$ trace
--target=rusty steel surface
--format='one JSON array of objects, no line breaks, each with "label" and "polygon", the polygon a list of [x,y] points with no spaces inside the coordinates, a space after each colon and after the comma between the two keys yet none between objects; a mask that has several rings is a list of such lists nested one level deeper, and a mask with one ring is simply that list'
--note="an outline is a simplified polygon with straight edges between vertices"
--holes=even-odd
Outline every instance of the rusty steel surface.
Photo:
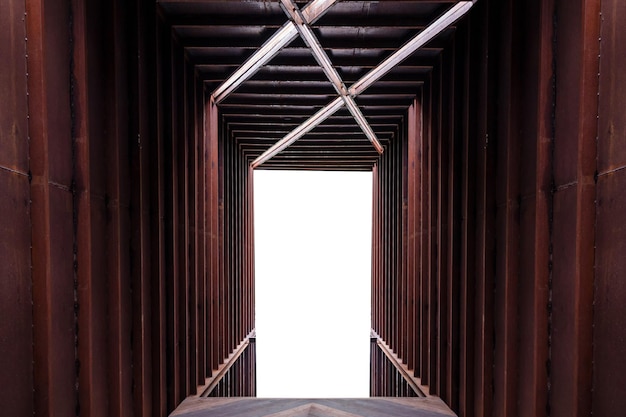
[{"label": "rusty steel surface", "polygon": [[[401,130],[400,144],[408,155],[394,159],[391,147],[375,170],[374,253],[381,253],[374,260],[373,283],[374,329],[394,351],[399,352],[403,363],[408,365],[429,395],[437,395],[461,415],[491,415],[493,396],[493,332],[495,328],[494,297],[496,246],[496,147],[486,140],[496,129],[494,100],[498,78],[488,76],[498,71],[497,61],[471,58],[486,55],[494,40],[488,38],[486,7],[483,3],[480,15],[467,26],[460,25],[461,35],[480,40],[475,44],[455,40],[450,52],[444,51],[410,111],[406,130]],[[372,355],[373,392],[397,389],[394,371],[378,364]],[[510,157],[500,162],[503,179],[520,168],[507,163],[518,156],[510,150]],[[408,283],[397,284],[396,271],[406,271]],[[400,208],[407,211],[407,220],[394,222]],[[516,327],[508,327],[509,340],[515,337]],[[412,284],[416,290],[413,296],[404,293]],[[501,386],[510,391],[510,402],[515,393],[511,385]],[[510,285],[509,298],[514,296],[513,282],[502,282]],[[399,269],[393,269],[393,259],[400,259]],[[504,100],[509,100],[507,90],[500,90]],[[416,324],[409,329],[406,324],[414,318]],[[400,196],[407,207],[397,205]],[[397,242],[395,246],[385,246],[385,242]],[[504,372],[504,367],[496,367],[497,372]],[[414,329],[417,336],[408,337]],[[472,99],[479,106],[470,106]],[[516,177],[512,176],[507,181],[514,182]],[[508,315],[517,314],[513,308]]]},{"label": "rusty steel surface", "polygon": [[548,386],[548,371],[546,365],[549,353],[548,346],[544,341],[548,330],[548,317],[545,313],[549,300],[548,295],[549,271],[545,266],[549,264],[550,248],[550,228],[549,221],[551,205],[549,167],[552,147],[549,139],[552,133],[550,121],[551,104],[555,96],[539,91],[551,91],[552,81],[552,71],[553,3],[548,1],[518,9],[521,16],[517,23],[525,30],[530,30],[529,22],[538,22],[532,28],[538,30],[538,35],[524,44],[522,59],[522,74],[526,74],[527,82],[532,88],[521,88],[515,92],[520,99],[525,122],[520,127],[520,163],[524,170],[520,178],[520,231],[527,231],[520,234],[520,272],[518,286],[518,311],[527,312],[519,315],[518,328],[520,350],[518,362],[528,366],[520,366],[517,398],[518,402],[517,413],[521,416],[542,415],[546,409],[548,393],[543,390],[534,390],[532,386]]},{"label": "rusty steel surface", "polygon": [[514,116],[518,112],[517,103],[514,99],[517,87],[521,88],[519,69],[518,54],[514,53],[513,35],[514,31],[513,8],[512,2],[502,2],[499,10],[501,19],[496,26],[501,38],[496,50],[499,58],[497,74],[499,89],[497,96],[498,103],[496,117],[498,122],[494,133],[498,139],[496,146],[496,175],[498,179],[495,192],[496,204],[495,222],[496,226],[496,253],[494,321],[495,331],[494,362],[494,398],[493,411],[494,415],[512,415],[515,411],[516,403],[517,379],[514,371],[518,368],[517,340],[518,318],[517,314],[519,271],[519,240],[520,234],[519,213],[520,141],[517,124],[519,120]]},{"label": "rusty steel surface", "polygon": [[[99,412],[108,412],[106,393],[107,379],[107,361],[100,359],[106,356],[107,325],[105,321],[106,311],[106,303],[103,296],[106,292],[105,243],[100,237],[104,234],[105,221],[106,217],[104,199],[104,161],[97,156],[102,155],[104,139],[96,133],[101,131],[98,119],[90,115],[89,109],[103,97],[102,92],[87,74],[88,63],[86,58],[87,38],[85,34],[86,19],[90,10],[75,3],[74,25],[77,41],[74,48],[75,87],[76,87],[74,99],[86,104],[75,110],[75,177],[76,191],[74,198],[76,217],[76,245],[82,249],[76,254],[78,287],[77,292],[77,300],[82,312],[78,318],[78,337],[81,342],[77,352],[81,367],[77,383],[86,388],[79,392],[78,403],[83,405],[81,409],[85,415],[95,415]],[[91,72],[91,77],[96,77],[102,74]],[[91,27],[95,34],[97,27]]]},{"label": "rusty steel surface", "polygon": [[469,95],[470,89],[470,62],[469,37],[465,37],[459,49],[458,65],[464,69],[459,81],[463,86],[461,90],[462,97],[459,110],[460,124],[462,135],[460,177],[459,181],[461,189],[460,203],[461,229],[459,236],[460,242],[460,257],[458,266],[460,270],[459,295],[459,384],[458,413],[462,415],[469,415],[473,409],[473,384],[472,379],[474,374],[473,361],[473,345],[472,341],[473,331],[475,325],[473,319],[473,274],[475,258],[473,254],[473,244],[475,240],[474,215],[475,194],[473,189],[474,183],[470,178],[470,173],[474,172],[474,159],[475,151],[470,141]]},{"label": "rusty steel surface", "polygon": [[49,52],[65,46],[64,40],[69,38],[69,17],[64,10],[54,7],[43,8],[41,2],[26,2],[27,13],[26,26],[29,40],[27,44],[28,58],[28,103],[31,186],[31,213],[33,344],[34,410],[36,415],[73,415],[77,402],[74,386],[77,371],[75,357],[75,286],[73,225],[72,182],[72,145],[68,67],[69,56]]},{"label": "rusty steel surface", "polygon": [[593,353],[593,400],[592,411],[594,415],[607,415],[619,413],[626,409],[626,400],[619,387],[626,385],[626,363],[620,359],[626,350],[626,313],[625,309],[626,289],[624,278],[626,271],[626,262],[624,258],[626,231],[621,220],[626,213],[626,200],[623,195],[626,187],[626,116],[623,110],[626,105],[626,77],[625,73],[626,59],[622,45],[626,40],[626,34],[623,29],[626,18],[626,4],[613,0],[603,0],[601,7],[602,16],[600,33],[601,43],[599,89],[597,160],[596,228],[595,233],[596,252],[595,259]]},{"label": "rusty steel surface", "polygon": [[[218,177],[212,169],[219,155],[219,136],[204,137],[204,124],[217,130],[217,111],[205,120],[203,85],[183,59],[178,61],[168,33],[157,41],[150,34],[157,8],[147,3],[72,2],[70,8],[30,2],[28,20],[19,8],[11,9],[10,35],[0,44],[14,55],[11,78],[2,78],[2,88],[11,100],[13,112],[2,112],[2,144],[0,178],[3,192],[2,215],[13,227],[4,224],[2,259],[4,295],[15,297],[16,304],[7,303],[7,315],[15,326],[3,330],[17,351],[1,349],[12,365],[6,367],[8,400],[2,397],[2,409],[16,415],[46,415],[165,415],[189,394],[193,394],[243,336],[253,328],[252,233],[229,236],[229,242],[219,242],[217,191]],[[213,282],[220,282],[219,259],[212,250],[230,244],[231,290],[221,302],[229,306],[220,317],[211,314]],[[232,200],[233,231],[251,220],[251,207],[244,205],[245,186],[238,186],[237,200]],[[239,366],[235,382],[239,392],[253,393],[254,355],[249,355],[245,366]],[[220,347],[208,332],[220,327],[229,345]],[[242,162],[237,182],[251,175]],[[31,37],[27,44],[26,35],[13,38],[21,29]],[[4,255],[8,243],[18,252]],[[240,251],[238,244],[242,239],[247,252]],[[25,68],[28,51],[29,76]],[[157,79],[162,87],[153,89]]]},{"label": "rusty steel surface", "polygon": [[[554,215],[552,294],[552,329],[554,336],[552,341],[550,377],[553,388],[550,398],[550,405],[554,415],[587,415],[591,412],[593,367],[592,360],[594,260],[594,228],[597,221],[595,205],[596,189],[594,178],[596,170],[596,157],[598,69],[599,8],[600,1],[578,3],[575,8],[556,1],[555,6],[560,16],[560,26],[570,34],[568,39],[557,42],[556,106],[554,148]],[[580,53],[581,48],[589,50],[589,55]]]},{"label": "rusty steel surface", "polygon": [[[165,416],[189,396],[198,394],[254,327],[254,288],[253,159],[337,95],[301,39],[296,40],[217,106],[210,94],[287,19],[277,2],[171,1],[6,1],[0,16],[0,51],[7,64],[0,73],[0,316],[0,355],[2,363],[0,409],[12,415]],[[355,100],[386,149],[379,157],[347,110],[341,110],[266,165],[266,169],[365,170],[373,171],[372,328],[398,359],[391,362],[376,345],[371,350],[371,395],[411,395],[405,372],[429,394],[438,396],[461,417],[620,415],[624,409],[626,287],[624,283],[626,232],[620,222],[626,213],[626,78],[624,48],[626,6],[621,0],[532,0],[527,2],[479,0],[466,17],[402,63]],[[456,1],[342,1],[310,26],[347,86],[362,77]],[[251,342],[210,395],[255,395],[255,348]]]},{"label": "rusty steel surface", "polygon": [[34,399],[33,392],[33,338],[32,331],[33,317],[31,301],[32,297],[31,262],[30,201],[29,171],[27,82],[26,69],[26,35],[24,2],[5,6],[0,17],[0,56],[12,64],[0,71],[0,162],[0,240],[0,327],[0,383],[4,388],[0,394],[0,407],[9,415],[32,415]]}]

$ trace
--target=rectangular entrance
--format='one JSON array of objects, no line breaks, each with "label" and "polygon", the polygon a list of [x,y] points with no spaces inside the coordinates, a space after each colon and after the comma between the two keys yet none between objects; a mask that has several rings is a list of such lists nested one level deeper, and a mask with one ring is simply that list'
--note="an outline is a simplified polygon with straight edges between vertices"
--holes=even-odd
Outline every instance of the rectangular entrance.
[{"label": "rectangular entrance", "polygon": [[257,350],[257,397],[335,398],[369,397],[370,336],[371,320],[372,172],[325,172],[256,170],[254,174],[256,316]]}]

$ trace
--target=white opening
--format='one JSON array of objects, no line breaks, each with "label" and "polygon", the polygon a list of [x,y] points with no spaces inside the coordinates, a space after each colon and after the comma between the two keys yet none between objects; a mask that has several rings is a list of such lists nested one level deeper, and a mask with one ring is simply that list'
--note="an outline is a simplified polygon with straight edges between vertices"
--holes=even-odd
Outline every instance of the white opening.
[{"label": "white opening", "polygon": [[258,171],[254,171],[256,317],[257,393],[258,397],[291,398],[352,398],[369,396],[369,359],[371,315],[371,282],[372,174],[360,172]]}]

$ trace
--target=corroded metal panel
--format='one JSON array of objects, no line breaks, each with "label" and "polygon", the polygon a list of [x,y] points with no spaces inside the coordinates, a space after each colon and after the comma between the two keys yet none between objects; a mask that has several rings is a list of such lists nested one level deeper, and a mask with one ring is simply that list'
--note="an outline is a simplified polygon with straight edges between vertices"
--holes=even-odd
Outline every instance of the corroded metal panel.
[{"label": "corroded metal panel", "polygon": [[[217,108],[207,97],[250,50],[262,43],[266,26],[281,24],[286,18],[278,5],[249,2],[90,2],[26,1],[28,13],[14,0],[0,17],[0,48],[12,62],[0,76],[0,168],[2,251],[0,266],[3,315],[14,319],[2,324],[3,352],[7,352],[1,401],[12,414],[89,415],[165,415],[213,375],[230,352],[254,326],[254,272],[251,159],[271,143],[297,126],[334,94],[301,43],[283,52]],[[626,215],[623,194],[626,168],[623,37],[626,7],[620,0],[478,1],[467,20],[410,57],[358,100],[367,120],[388,149],[379,159],[345,111],[340,111],[275,160],[273,168],[374,170],[372,285],[372,325],[428,391],[442,396],[461,416],[617,415],[623,408],[624,342],[624,231],[618,220]],[[328,46],[346,82],[354,81],[448,6],[443,2],[406,1],[393,4],[367,2],[369,13],[361,13],[361,2],[341,2],[313,26],[322,43]],[[232,366],[217,391],[222,396],[254,393],[254,350]],[[372,351],[373,391],[383,395],[409,394],[395,367]]]},{"label": "corroded metal panel", "polygon": [[[0,380],[4,387],[0,397],[0,405],[5,412],[14,415],[32,415],[33,409],[32,321],[31,268],[30,248],[31,244],[30,229],[30,189],[26,173],[17,173],[5,170],[5,166],[0,166],[0,208],[0,234],[3,238],[0,242],[0,277],[0,314],[3,318],[0,324],[0,350],[3,354],[0,360],[3,369]],[[0,126],[0,134],[4,135],[4,126]],[[4,148],[0,148],[1,154]]]},{"label": "corroded metal panel", "polygon": [[601,177],[598,182],[597,201],[596,245],[597,251],[595,263],[596,275],[594,305],[594,342],[593,361],[594,365],[593,384],[593,413],[600,415],[620,413],[626,405],[621,389],[626,383],[625,363],[622,359],[625,346],[624,335],[626,331],[626,286],[623,279],[626,269],[626,263],[623,255],[626,250],[625,228],[623,223],[615,220],[624,218],[626,214],[626,197],[623,191],[626,186],[626,176],[623,171]]},{"label": "corroded metal panel", "polygon": [[593,372],[592,357],[594,257],[595,189],[597,113],[597,83],[599,43],[599,1],[557,2],[554,6],[560,22],[557,30],[568,36],[557,36],[556,53],[554,160],[554,201],[552,245],[553,251],[553,264],[551,303],[551,365],[549,373],[552,388],[549,401],[552,414],[558,416],[587,415],[591,412],[592,396],[591,381]]},{"label": "corroded metal panel", "polygon": [[[93,2],[89,9],[81,3],[74,2],[74,35],[77,39],[74,49],[74,101],[75,105],[74,118],[75,122],[74,129],[75,187],[74,204],[76,220],[76,248],[77,300],[81,312],[78,316],[78,337],[80,341],[77,352],[81,368],[78,376],[80,412],[87,416],[108,415],[108,361],[103,359],[107,354],[108,325],[106,321],[107,305],[106,242],[105,238],[106,216],[104,185],[105,173],[104,162],[101,157],[105,150],[100,120],[91,113],[102,99],[103,89],[94,79],[103,75],[92,66],[88,77],[87,68],[91,67],[86,55],[87,45],[97,40],[94,35],[102,30],[102,26],[93,24],[94,9],[99,9]],[[91,28],[92,37],[86,36],[86,26]]]},{"label": "corroded metal panel", "polygon": [[4,2],[0,16],[0,54],[5,62],[0,73],[0,166],[0,275],[0,325],[0,366],[3,370],[0,374],[0,384],[4,387],[0,394],[0,408],[9,415],[33,415],[33,357],[31,270],[30,196],[28,154],[29,150],[27,110],[26,41],[25,11],[23,2]]},{"label": "corroded metal panel", "polygon": [[496,254],[494,327],[495,325],[493,415],[513,415],[516,405],[516,394],[518,381],[516,377],[517,361],[517,333],[518,325],[517,302],[520,262],[519,246],[520,238],[519,209],[520,161],[519,157],[521,144],[518,125],[520,121],[516,116],[519,110],[516,98],[517,89],[522,87],[520,69],[520,55],[516,51],[518,45],[514,44],[515,22],[512,1],[504,1],[494,8],[500,18],[494,28],[500,34],[495,51],[499,58],[497,65],[497,82],[498,88],[495,139],[496,153]]},{"label": "corroded metal panel", "polygon": [[0,93],[2,97],[0,117],[0,128],[2,133],[0,137],[0,164],[3,168],[24,173],[28,172],[28,131],[27,127],[26,46],[25,10],[23,3],[11,1],[3,8],[3,12],[0,18],[0,54],[9,65],[5,66],[0,74]]},{"label": "corroded metal panel", "polygon": [[599,72],[598,127],[598,170],[599,174],[621,169],[626,165],[626,147],[624,143],[626,136],[626,115],[623,110],[626,94],[626,59],[623,46],[626,41],[626,33],[623,29],[626,21],[626,4],[618,0],[601,0],[601,15]]},{"label": "corroded metal panel", "polygon": [[76,319],[74,285],[74,253],[72,185],[72,145],[69,85],[69,55],[54,53],[59,50],[66,50],[69,37],[68,9],[53,1],[26,1],[27,10],[29,118],[31,186],[31,214],[32,250],[34,382],[35,414],[48,415],[72,415],[76,406],[76,393],[74,388],[77,371],[74,352]]},{"label": "corroded metal panel", "polygon": [[601,25],[598,130],[598,163],[595,243],[596,247],[595,266],[594,324],[593,339],[593,391],[592,410],[594,415],[620,414],[626,407],[626,399],[621,388],[626,385],[626,363],[624,359],[626,326],[626,287],[624,279],[626,275],[626,261],[623,255],[626,250],[626,231],[623,220],[626,215],[626,202],[624,190],[626,190],[626,109],[626,57],[623,46],[626,39],[624,28],[626,24],[626,4],[618,0],[602,0],[602,24]]},{"label": "corroded metal panel", "polygon": [[494,301],[493,292],[495,245],[495,225],[492,216],[495,206],[494,196],[495,180],[495,147],[493,141],[494,86],[490,79],[496,75],[494,60],[491,58],[489,34],[497,17],[488,7],[494,2],[478,2],[478,14],[473,25],[476,42],[473,46],[474,62],[470,70],[475,80],[474,89],[471,93],[476,102],[476,124],[469,133],[476,136],[475,148],[476,156],[475,186],[476,200],[475,212],[476,218],[475,262],[474,315],[475,326],[474,349],[474,406],[473,413],[478,416],[491,415],[493,403],[493,364]]}]

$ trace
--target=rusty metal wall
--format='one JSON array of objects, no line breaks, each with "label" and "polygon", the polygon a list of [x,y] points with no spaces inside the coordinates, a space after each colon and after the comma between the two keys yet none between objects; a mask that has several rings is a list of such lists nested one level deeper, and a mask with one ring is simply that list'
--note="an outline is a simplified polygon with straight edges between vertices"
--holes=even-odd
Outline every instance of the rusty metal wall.
[{"label": "rusty metal wall", "polygon": [[[208,96],[154,2],[147,1],[6,1],[2,3],[0,49],[9,69],[0,73],[2,108],[0,115],[0,206],[1,342],[2,362],[0,408],[9,415],[66,416],[165,416],[189,395],[196,393],[236,346],[254,328],[252,208],[250,202],[251,175],[236,147],[221,136],[217,108],[208,102]],[[254,392],[254,379],[240,377],[253,374],[254,358],[249,352],[228,378],[243,392]]]},{"label": "rusty metal wall", "polygon": [[33,340],[32,329],[33,319],[32,304],[30,208],[30,182],[27,88],[25,2],[4,2],[0,3],[0,56],[6,65],[0,72],[0,264],[0,342],[0,383],[4,388],[0,393],[0,406],[12,415],[33,415]]},{"label": "rusty metal wall", "polygon": [[[620,220],[625,214],[623,175],[626,151],[624,115],[626,91],[623,48],[626,7],[621,1],[605,0],[502,2],[481,0],[457,28],[451,45],[445,51],[407,116],[406,138],[397,138],[375,169],[374,200],[373,328],[414,374],[426,393],[438,395],[461,416],[564,416],[619,415],[626,408],[623,392],[626,361],[623,256],[626,234]],[[388,392],[395,379],[372,357],[373,392]],[[400,146],[407,156],[395,155]]]},{"label": "rusty metal wall", "polygon": [[[626,259],[623,255],[626,251],[626,228],[622,220],[626,217],[626,90],[626,55],[623,50],[626,39],[626,3],[618,0],[602,0],[601,5],[601,14],[598,111],[597,144],[597,162],[595,235],[588,236],[595,242],[596,252],[594,262],[595,266],[593,332],[593,385],[592,410],[594,415],[608,415],[626,410],[626,397],[622,388],[626,385],[626,362],[623,358],[626,351]],[[590,42],[594,33],[588,33]]]},{"label": "rusty metal wall", "polygon": [[[403,150],[401,139],[394,138],[373,169],[373,213],[372,292],[372,328],[379,334],[381,338],[394,347],[398,346],[399,329],[403,304],[403,300],[400,292],[402,288],[402,277],[399,251],[402,247],[402,193],[402,166],[401,161]],[[371,392],[376,393],[389,391],[384,385],[395,380],[395,374],[386,372],[387,367],[382,365],[379,384],[372,380]],[[373,367],[381,361],[377,360],[372,363]]]},{"label": "rusty metal wall", "polygon": [[[251,173],[236,144],[222,130],[218,114],[156,5],[150,1],[4,0],[0,17],[0,53],[7,64],[0,73],[0,255],[1,409],[9,415],[164,416],[200,386],[254,326]],[[373,327],[410,368],[426,393],[439,395],[461,416],[567,416],[618,415],[625,409],[626,323],[624,279],[626,158],[624,33],[626,6],[621,0],[535,0],[527,2],[480,0],[456,33],[384,156],[374,170]],[[384,392],[399,377],[374,355],[373,391]],[[253,374],[253,356],[234,368],[225,387],[251,393],[253,387],[236,379]]]}]

